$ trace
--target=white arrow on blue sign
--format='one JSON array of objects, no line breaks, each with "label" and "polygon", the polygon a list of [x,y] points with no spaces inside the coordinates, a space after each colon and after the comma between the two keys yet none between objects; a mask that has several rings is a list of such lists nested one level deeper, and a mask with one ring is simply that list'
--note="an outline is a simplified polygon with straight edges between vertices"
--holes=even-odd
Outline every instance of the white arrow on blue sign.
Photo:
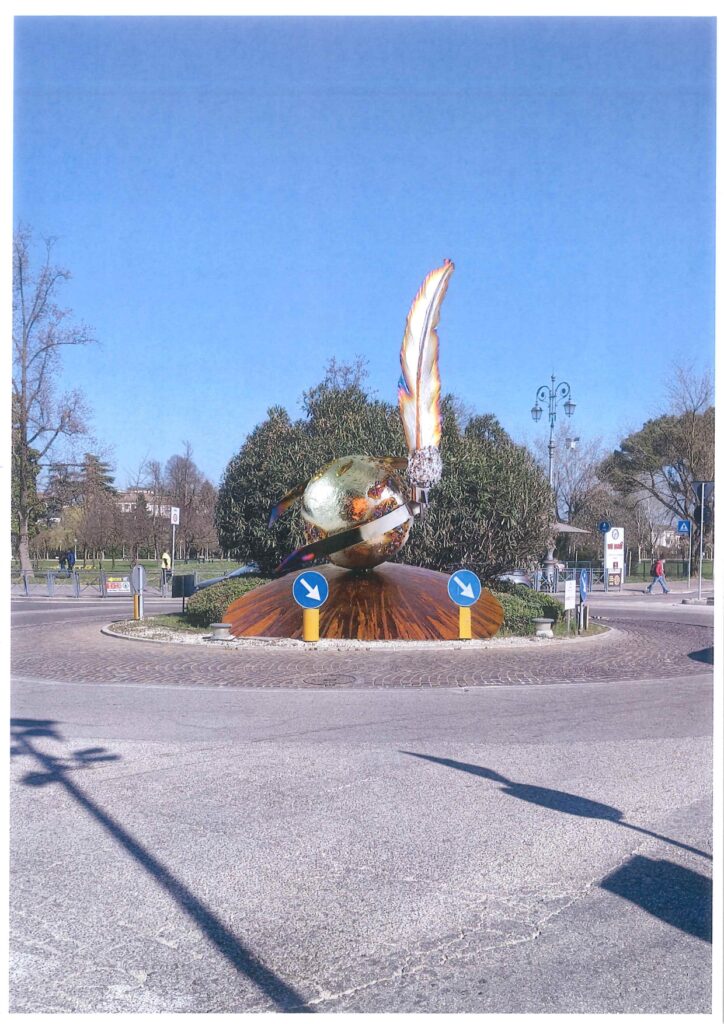
[{"label": "white arrow on blue sign", "polygon": [[292,591],[294,599],[301,607],[311,609],[320,607],[327,599],[329,592],[328,582],[322,574],[314,571],[304,571],[294,579]]},{"label": "white arrow on blue sign", "polygon": [[677,533],[681,535],[689,535],[691,531],[691,523],[689,519],[685,520],[679,519],[677,522]]},{"label": "white arrow on blue sign", "polygon": [[476,574],[470,570],[464,569],[458,569],[448,580],[448,593],[452,601],[459,606],[468,607],[477,602],[481,595],[482,585]]}]

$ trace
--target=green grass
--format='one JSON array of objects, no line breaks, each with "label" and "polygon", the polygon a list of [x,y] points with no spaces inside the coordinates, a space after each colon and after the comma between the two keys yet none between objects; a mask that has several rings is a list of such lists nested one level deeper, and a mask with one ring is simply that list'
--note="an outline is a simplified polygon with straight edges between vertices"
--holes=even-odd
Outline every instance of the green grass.
[{"label": "green grass", "polygon": [[187,617],[181,613],[171,613],[153,616],[147,616],[137,624],[150,627],[161,627],[176,632],[196,634],[204,634],[210,632],[208,627],[195,626],[188,622]]},{"label": "green grass", "polygon": [[596,623],[591,623],[590,620],[588,629],[577,630],[575,623],[571,623],[570,633],[567,632],[564,619],[557,622],[553,628],[554,636],[566,638],[568,636],[573,637],[580,636],[582,637],[596,635],[607,631],[607,627]]}]

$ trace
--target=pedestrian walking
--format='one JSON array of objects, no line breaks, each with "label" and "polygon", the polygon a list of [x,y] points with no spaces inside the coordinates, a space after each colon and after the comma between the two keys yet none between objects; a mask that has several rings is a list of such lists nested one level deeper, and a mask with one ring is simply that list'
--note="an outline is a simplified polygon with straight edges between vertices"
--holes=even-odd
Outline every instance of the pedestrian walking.
[{"label": "pedestrian walking", "polygon": [[168,551],[164,551],[161,556],[162,578],[165,585],[170,577],[171,565],[171,557]]},{"label": "pedestrian walking", "polygon": [[65,552],[62,552],[59,556],[59,565],[60,571],[64,572],[66,570],[67,562],[67,556]]},{"label": "pedestrian walking", "polygon": [[651,594],[653,586],[658,582],[662,587],[665,594],[669,594],[669,588],[666,581],[665,574],[665,559],[659,558],[655,563],[653,570],[654,579],[652,581],[646,589],[646,593]]},{"label": "pedestrian walking", "polygon": [[75,554],[73,550],[69,549],[66,556],[69,571],[71,572],[73,571],[76,559],[75,558]]}]

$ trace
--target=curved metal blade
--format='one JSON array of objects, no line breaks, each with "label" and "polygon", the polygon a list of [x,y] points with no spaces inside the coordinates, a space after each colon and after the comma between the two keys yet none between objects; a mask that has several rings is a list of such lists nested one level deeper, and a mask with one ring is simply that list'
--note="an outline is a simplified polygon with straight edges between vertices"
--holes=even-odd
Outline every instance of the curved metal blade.
[{"label": "curved metal blade", "polygon": [[311,543],[295,550],[282,561],[275,571],[275,575],[282,575],[301,568],[308,568],[318,559],[358,543],[371,540],[404,523],[410,518],[420,514],[421,506],[416,502],[410,501],[397,507],[379,518]]}]

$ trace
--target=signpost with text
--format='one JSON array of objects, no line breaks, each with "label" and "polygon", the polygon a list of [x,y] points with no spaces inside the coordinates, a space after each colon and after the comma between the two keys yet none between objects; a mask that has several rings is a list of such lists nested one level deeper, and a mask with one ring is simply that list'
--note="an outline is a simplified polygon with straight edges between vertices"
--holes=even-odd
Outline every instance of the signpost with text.
[{"label": "signpost with text", "polygon": [[175,554],[175,535],[176,527],[180,522],[180,509],[177,507],[171,507],[172,540],[171,563],[171,574],[173,577]]},{"label": "signpost with text", "polygon": [[625,575],[625,560],[624,529],[620,527],[610,527],[604,536],[604,557],[603,568],[608,572],[608,586],[621,588]]}]

